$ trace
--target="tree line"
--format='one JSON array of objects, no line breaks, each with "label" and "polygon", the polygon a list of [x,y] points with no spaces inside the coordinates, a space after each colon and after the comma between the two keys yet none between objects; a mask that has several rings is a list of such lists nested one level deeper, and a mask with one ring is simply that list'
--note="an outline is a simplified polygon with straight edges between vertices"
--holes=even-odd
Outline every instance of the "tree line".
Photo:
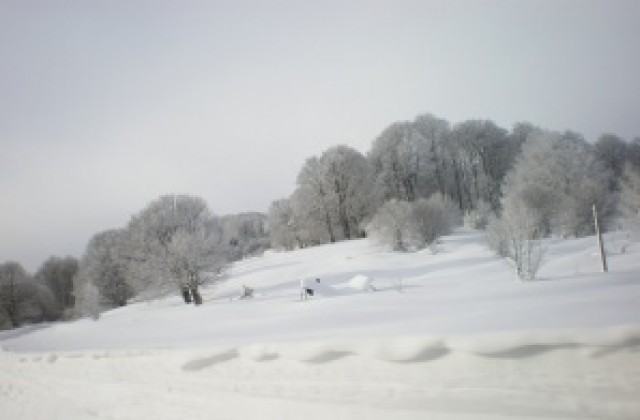
[{"label": "tree line", "polygon": [[[562,133],[545,130],[529,123],[518,123],[509,131],[488,120],[469,120],[454,125],[430,114],[424,114],[412,121],[396,122],[387,127],[373,142],[369,151],[363,154],[345,145],[334,146],[319,156],[307,159],[298,175],[296,188],[290,197],[274,201],[267,214],[273,247],[288,249],[325,243],[373,234],[397,249],[427,246],[438,235],[417,232],[428,224],[443,227],[442,232],[459,218],[477,228],[486,228],[491,221],[492,247],[508,256],[505,240],[498,241],[499,233],[508,231],[507,220],[525,218],[531,225],[530,238],[557,235],[565,237],[586,235],[593,232],[591,212],[595,204],[605,226],[610,225],[625,207],[627,216],[634,213],[628,202],[633,190],[633,173],[640,168],[640,136],[630,142],[611,134],[603,135],[592,145],[579,134],[569,131]],[[443,212],[452,220],[442,220]]]},{"label": "tree line", "polygon": [[519,277],[533,278],[540,256],[539,239],[550,236],[572,237],[593,234],[592,211],[594,204],[606,229],[622,219],[634,231],[640,224],[640,136],[629,142],[613,134],[604,134],[592,145],[576,132],[553,132],[528,123],[516,123],[509,131],[488,120],[470,120],[454,124],[430,114],[423,114],[410,121],[393,122],[374,139],[368,152],[362,153],[346,145],[335,145],[319,155],[307,158],[297,176],[296,187],[290,196],[274,201],[266,214],[248,213],[220,217],[211,212],[203,198],[185,195],[165,195],[151,202],[121,228],[104,231],[92,236],[81,259],[51,257],[32,277],[15,261],[0,265],[0,325],[14,327],[23,322],[37,322],[88,314],[97,316],[101,308],[122,306],[134,299],[149,299],[168,293],[179,293],[187,303],[202,303],[199,285],[221,279],[229,262],[273,248],[286,250],[371,236],[397,250],[409,251],[427,247],[461,221],[475,228],[487,229],[489,245],[499,254],[514,260]]},{"label": "tree line", "polygon": [[245,213],[220,217],[210,212],[206,203],[202,198],[186,195],[165,195],[153,201],[131,218],[127,226],[97,233],[89,241],[83,256],[79,260],[72,257],[61,258],[53,257],[46,261],[34,276],[29,275],[16,261],[0,265],[0,328],[17,327],[25,323],[33,323],[87,316],[98,317],[102,310],[127,305],[132,299],[145,300],[175,292],[179,293],[187,303],[202,304],[200,285],[222,278],[228,262],[259,253],[270,246],[265,221],[267,216],[257,213]]}]

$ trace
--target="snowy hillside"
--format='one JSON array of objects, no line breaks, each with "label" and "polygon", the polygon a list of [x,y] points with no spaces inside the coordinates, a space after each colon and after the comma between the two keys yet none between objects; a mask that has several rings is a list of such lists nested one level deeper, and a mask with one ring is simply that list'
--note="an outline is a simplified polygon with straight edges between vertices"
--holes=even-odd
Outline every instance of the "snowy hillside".
[{"label": "snowy hillside", "polygon": [[[201,307],[186,306],[178,296],[147,303],[139,303],[105,313],[99,321],[86,320],[0,333],[0,418],[23,419],[297,419],[356,418],[383,419],[506,419],[533,418],[556,419],[640,419],[640,245],[631,243],[620,233],[606,237],[611,272],[600,274],[594,238],[551,242],[537,282],[517,281],[509,265],[486,249],[479,233],[462,229],[442,240],[435,250],[404,254],[386,252],[366,239],[284,253],[273,252],[235,264],[226,282],[203,290],[205,302]],[[314,297],[300,301],[300,279],[314,284]],[[254,298],[238,300],[243,284],[256,290]]]}]

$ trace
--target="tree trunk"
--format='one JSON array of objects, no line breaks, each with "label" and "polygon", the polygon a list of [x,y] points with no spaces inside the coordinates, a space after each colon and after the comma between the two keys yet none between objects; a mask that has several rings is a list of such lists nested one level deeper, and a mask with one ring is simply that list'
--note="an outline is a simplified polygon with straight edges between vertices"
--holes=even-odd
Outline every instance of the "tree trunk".
[{"label": "tree trunk", "polygon": [[196,305],[201,305],[203,302],[202,298],[198,290],[198,288],[197,284],[193,284],[190,289],[191,293],[193,297],[193,303]]},{"label": "tree trunk", "polygon": [[340,186],[336,180],[335,186],[336,190],[336,194],[338,198],[338,206],[339,222],[342,228],[344,237],[346,239],[351,239],[351,235],[348,218],[346,204],[346,194]]},{"label": "tree trunk", "polygon": [[202,302],[202,297],[199,292],[198,287],[199,282],[198,281],[198,274],[196,273],[191,273],[190,276],[189,288],[193,299],[193,303],[196,305],[201,305],[203,301]]},{"label": "tree trunk", "polygon": [[440,194],[444,196],[445,194],[445,188],[444,179],[442,174],[443,170],[440,163],[438,154],[436,146],[436,142],[434,138],[432,141],[431,147],[433,159],[433,163],[435,168],[435,176]]},{"label": "tree trunk", "polygon": [[458,199],[459,209],[464,211],[463,198],[461,184],[459,169],[456,160],[453,161],[454,178],[456,190],[456,194]]},{"label": "tree trunk", "polygon": [[181,289],[181,293],[185,303],[188,304],[192,302],[191,294],[190,291],[189,287],[185,286],[182,286]]},{"label": "tree trunk", "polygon": [[331,244],[332,243],[336,242],[336,241],[330,216],[329,212],[328,212],[325,207],[325,221],[330,239]]}]

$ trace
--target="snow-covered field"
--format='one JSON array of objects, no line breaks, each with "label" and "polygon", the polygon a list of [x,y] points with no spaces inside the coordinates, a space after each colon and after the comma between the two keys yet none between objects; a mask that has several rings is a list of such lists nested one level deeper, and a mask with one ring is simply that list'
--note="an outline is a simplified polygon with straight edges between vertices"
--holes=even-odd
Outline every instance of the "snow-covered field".
[{"label": "snow-covered field", "polygon": [[[202,291],[206,303],[199,307],[184,305],[178,296],[147,303],[139,303],[103,314],[99,321],[86,320],[0,332],[0,419],[193,419],[640,419],[640,244],[629,243],[622,233],[606,236],[610,273],[600,273],[594,238],[551,242],[537,282],[517,281],[509,265],[484,248],[481,234],[461,229],[446,238],[433,250],[407,254],[385,252],[367,239],[283,253],[272,253],[235,264],[226,282]],[[300,301],[300,280],[322,279],[312,299]],[[237,300],[242,284],[256,289],[254,299]],[[362,289],[370,282],[376,291]]]}]

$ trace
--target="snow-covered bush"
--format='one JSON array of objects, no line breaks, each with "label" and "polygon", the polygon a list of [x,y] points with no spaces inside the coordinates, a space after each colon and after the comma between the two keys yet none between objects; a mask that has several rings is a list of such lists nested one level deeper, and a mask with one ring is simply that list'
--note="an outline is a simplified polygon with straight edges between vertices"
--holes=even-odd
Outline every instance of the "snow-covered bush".
[{"label": "snow-covered bush", "polygon": [[477,204],[476,209],[470,210],[465,213],[463,222],[465,227],[469,227],[475,229],[485,229],[489,222],[490,218],[493,214],[491,207],[486,201],[480,200]]},{"label": "snow-covered bush", "polygon": [[545,249],[542,241],[540,215],[533,209],[527,207],[523,200],[515,199],[506,199],[504,203],[503,212],[500,218],[492,218],[487,228],[487,239],[489,247],[494,250],[497,254],[512,260],[518,277],[524,280],[534,279],[541,264]]},{"label": "snow-covered bush", "polygon": [[391,246],[392,250],[401,251],[406,251],[413,247],[415,240],[415,228],[412,223],[412,208],[410,202],[393,199],[384,203],[378,210],[371,221],[366,228],[368,235],[372,236],[382,243]]},{"label": "snow-covered bush", "polygon": [[455,206],[451,200],[440,195],[434,195],[427,199],[420,199],[414,202],[410,202],[393,199],[386,202],[380,207],[366,229],[368,234],[394,250],[401,251],[409,251],[421,249],[430,244],[434,243],[437,238],[449,232],[455,223],[457,211]]},{"label": "snow-covered bush", "polygon": [[506,258],[510,256],[505,225],[499,217],[493,215],[489,220],[485,229],[486,231],[487,246],[499,255]]},{"label": "snow-covered bush", "polygon": [[412,217],[416,232],[416,239],[418,248],[422,248],[435,242],[441,236],[450,233],[456,221],[458,213],[458,209],[451,199],[445,196],[439,194],[435,194],[426,199],[420,199],[412,203]]}]

